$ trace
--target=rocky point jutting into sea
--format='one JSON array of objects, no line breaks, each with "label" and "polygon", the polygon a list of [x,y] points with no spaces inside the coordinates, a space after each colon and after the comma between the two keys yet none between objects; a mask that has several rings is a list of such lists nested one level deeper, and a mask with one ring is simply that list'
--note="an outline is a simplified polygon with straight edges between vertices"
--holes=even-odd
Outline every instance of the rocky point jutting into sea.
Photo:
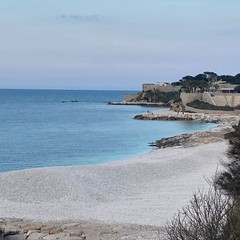
[{"label": "rocky point jutting into sea", "polygon": [[191,113],[186,112],[184,113],[177,113],[173,111],[156,111],[140,115],[133,117],[137,120],[159,120],[182,121],[196,121],[216,123],[217,127],[212,130],[208,131],[202,131],[188,134],[184,134],[180,135],[161,139],[152,144],[160,148],[176,146],[195,146],[202,143],[208,143],[222,141],[225,139],[225,135],[233,130],[232,126],[238,125],[239,115],[239,111],[230,112],[218,111],[219,112],[208,111],[209,113],[200,112],[196,109],[195,113],[191,112]]},{"label": "rocky point jutting into sea", "polygon": [[187,109],[188,112],[192,108],[208,110],[217,110],[232,111],[239,108],[240,104],[240,74],[236,74],[235,76],[225,75],[218,75],[217,73],[206,71],[208,72],[201,73],[195,76],[190,76],[188,75],[183,77],[179,81],[170,83],[166,82],[148,83],[142,85],[142,91],[137,93],[125,95],[124,102],[111,102],[108,104],[118,104],[133,105],[137,104],[142,105],[155,105],[153,104],[169,106],[170,105],[175,108],[176,111],[181,111]]}]

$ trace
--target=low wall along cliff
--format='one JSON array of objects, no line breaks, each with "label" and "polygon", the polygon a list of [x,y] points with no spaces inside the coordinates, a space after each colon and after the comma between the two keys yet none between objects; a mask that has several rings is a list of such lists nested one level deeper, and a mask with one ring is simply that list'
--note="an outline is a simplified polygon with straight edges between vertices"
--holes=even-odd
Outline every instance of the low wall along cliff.
[{"label": "low wall along cliff", "polygon": [[200,100],[208,103],[212,105],[219,106],[228,106],[235,107],[240,106],[240,94],[238,93],[210,93],[207,92],[203,93],[181,93],[180,98],[181,98],[184,105],[185,107],[186,105],[186,104],[194,101],[195,100]]}]

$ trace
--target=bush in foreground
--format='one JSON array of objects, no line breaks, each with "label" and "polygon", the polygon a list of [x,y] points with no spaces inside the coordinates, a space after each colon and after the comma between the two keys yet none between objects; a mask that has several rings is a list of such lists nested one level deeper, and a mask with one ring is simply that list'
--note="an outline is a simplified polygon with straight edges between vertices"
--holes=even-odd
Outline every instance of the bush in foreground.
[{"label": "bush in foreground", "polygon": [[235,131],[224,135],[229,141],[230,145],[227,153],[229,158],[229,162],[222,163],[225,168],[223,171],[214,178],[214,184],[215,188],[211,188],[207,193],[199,192],[194,195],[188,206],[182,209],[168,225],[166,229],[167,231],[167,239],[170,240],[240,240],[240,121],[239,124],[233,127]]},{"label": "bush in foreground", "polygon": [[221,164],[223,165],[225,169],[216,177],[215,182],[216,186],[220,189],[224,191],[227,195],[231,196],[239,201],[240,201],[240,123],[237,125],[232,127],[236,130],[227,135],[229,135],[229,143],[230,145],[227,153],[229,158],[229,162],[223,163]]},{"label": "bush in foreground", "polygon": [[230,145],[227,153],[229,158],[229,162],[223,162],[224,169],[215,179],[215,184],[217,188],[224,192],[224,194],[228,196],[233,198],[235,203],[233,209],[232,213],[228,220],[228,224],[226,224],[224,239],[229,240],[240,240],[240,121],[237,126],[232,126],[236,131],[226,134],[225,137],[229,139],[229,143]]},{"label": "bush in foreground", "polygon": [[225,239],[226,234],[226,227],[232,224],[228,222],[231,218],[233,211],[233,202],[230,197],[222,195],[220,191],[211,187],[208,192],[204,193],[205,192],[199,191],[194,194],[193,198],[190,200],[190,204],[182,209],[166,227],[167,237],[168,240],[220,240]]},{"label": "bush in foreground", "polygon": [[240,240],[240,204],[237,202],[236,201],[233,207],[232,211],[225,226],[224,231],[224,232],[221,239],[226,240]]}]

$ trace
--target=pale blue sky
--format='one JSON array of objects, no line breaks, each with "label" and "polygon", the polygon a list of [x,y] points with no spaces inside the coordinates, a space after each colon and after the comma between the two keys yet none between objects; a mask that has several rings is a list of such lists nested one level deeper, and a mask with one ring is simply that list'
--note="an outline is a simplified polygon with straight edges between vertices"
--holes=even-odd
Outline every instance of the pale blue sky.
[{"label": "pale blue sky", "polygon": [[204,71],[214,71],[220,74],[230,74],[234,75],[240,72],[239,64],[240,48],[240,0],[234,0],[87,0],[43,0],[39,1],[29,0],[1,0],[0,5],[0,88],[44,88],[67,89],[140,89],[143,82],[169,81],[176,81],[186,75],[195,75]]}]

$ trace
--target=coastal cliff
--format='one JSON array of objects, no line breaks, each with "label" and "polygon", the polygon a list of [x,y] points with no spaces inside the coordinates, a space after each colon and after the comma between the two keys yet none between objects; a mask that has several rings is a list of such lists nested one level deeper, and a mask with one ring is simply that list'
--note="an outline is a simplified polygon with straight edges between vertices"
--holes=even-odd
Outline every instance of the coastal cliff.
[{"label": "coastal cliff", "polygon": [[113,102],[108,102],[108,104],[117,105],[132,105],[153,106],[170,106],[172,102],[180,98],[180,86],[174,86],[169,83],[164,85],[160,84],[143,84],[142,87],[142,91],[139,93],[130,94],[126,94],[124,97],[124,101],[120,102],[112,101]]},{"label": "coastal cliff", "polygon": [[[200,109],[231,111],[240,107],[240,84],[240,74],[233,76],[222,75],[218,76],[215,72],[205,72],[194,76],[188,76],[182,77],[179,81],[170,83],[146,83],[142,85],[142,91],[139,93],[129,94],[125,95],[124,100],[121,104],[130,105],[141,105],[153,103],[156,104],[165,104],[172,105],[174,109],[177,105],[177,112],[179,109],[179,102],[182,107],[190,106],[199,109]],[[120,104],[115,102],[114,102],[111,104]]]}]

